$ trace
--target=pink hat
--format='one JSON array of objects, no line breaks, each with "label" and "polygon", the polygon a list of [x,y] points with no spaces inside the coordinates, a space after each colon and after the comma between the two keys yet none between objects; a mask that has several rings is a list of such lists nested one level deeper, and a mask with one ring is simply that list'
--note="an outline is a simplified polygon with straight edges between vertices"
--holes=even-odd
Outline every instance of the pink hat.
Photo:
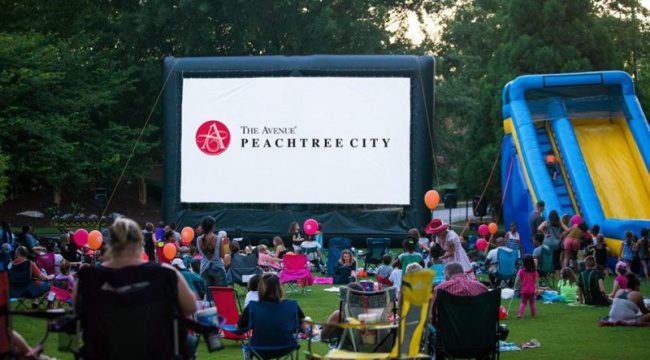
[{"label": "pink hat", "polygon": [[431,220],[431,222],[425,226],[425,233],[437,235],[447,229],[449,225],[446,223],[442,222],[442,220],[438,218]]},{"label": "pink hat", "polygon": [[627,270],[628,267],[626,263],[622,261],[618,261],[615,266],[615,269],[618,270]]}]

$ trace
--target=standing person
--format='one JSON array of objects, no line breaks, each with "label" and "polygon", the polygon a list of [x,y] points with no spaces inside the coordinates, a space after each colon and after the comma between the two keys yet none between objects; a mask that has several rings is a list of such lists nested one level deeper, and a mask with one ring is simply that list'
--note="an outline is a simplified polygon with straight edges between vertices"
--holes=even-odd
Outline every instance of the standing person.
[{"label": "standing person", "polygon": [[539,231],[538,228],[545,220],[544,216],[545,202],[541,200],[536,203],[536,209],[531,212],[529,219],[531,235],[531,239],[533,239],[535,234]]},{"label": "standing person", "polygon": [[523,255],[523,248],[521,242],[520,235],[517,230],[517,225],[513,221],[510,225],[510,229],[505,235],[505,245],[509,248],[515,251],[518,251],[518,258],[521,258]]},{"label": "standing person", "polygon": [[475,278],[471,264],[467,255],[461,243],[459,236],[452,230],[448,229],[449,225],[440,219],[436,218],[429,223],[426,228],[426,232],[436,236],[440,245],[445,252],[445,254],[439,258],[446,264],[454,262],[461,264],[468,278],[473,280]]},{"label": "standing person", "polygon": [[561,251],[561,234],[568,229],[560,220],[558,212],[555,210],[550,210],[548,220],[543,221],[538,227],[537,230],[543,233],[545,237],[543,244],[549,247],[553,253],[553,260],[554,268],[558,274],[561,267],[560,257]]},{"label": "standing person", "polygon": [[8,244],[12,246],[13,249],[15,239],[13,233],[12,233],[10,224],[8,222],[2,221],[1,224],[1,230],[0,243],[3,244]]},{"label": "standing person", "polygon": [[[215,218],[208,216],[202,220],[202,226],[204,234],[197,239],[199,252],[202,256],[200,266],[200,274],[206,283],[206,286],[226,286],[226,275],[225,266],[223,260],[223,254],[221,250],[222,245],[220,239],[214,234],[215,226]],[[207,296],[210,297],[210,291]]]},{"label": "standing person", "polygon": [[598,234],[596,238],[596,243],[594,247],[593,254],[596,260],[597,266],[599,270],[604,272],[606,278],[609,276],[609,269],[607,265],[607,260],[608,250],[603,234]]},{"label": "standing person", "polygon": [[639,239],[636,244],[638,255],[646,280],[646,281],[650,281],[650,276],[648,266],[648,262],[650,259],[650,246],[649,231],[647,228],[643,228],[640,233],[641,237]]},{"label": "standing person", "polygon": [[626,231],[622,249],[621,260],[625,262],[630,269],[634,259],[635,247],[634,234],[630,231]]},{"label": "standing person", "polygon": [[296,223],[295,221],[290,224],[289,230],[288,232],[292,242],[293,250],[295,254],[300,254],[300,246],[304,239],[301,234],[300,231],[300,226],[297,221]]},{"label": "standing person", "polygon": [[319,245],[322,250],[323,246],[323,242],[324,238],[323,237],[322,224],[320,223],[318,223],[318,230],[316,234],[314,235],[314,239]]},{"label": "standing person", "polygon": [[181,242],[181,236],[179,232],[177,231],[177,227],[176,223],[173,222],[169,224],[169,230],[172,231],[173,231],[175,238],[176,245],[177,247],[180,246]]},{"label": "standing person", "polygon": [[169,229],[165,234],[163,240],[159,242],[156,248],[156,254],[158,258],[158,262],[161,264],[165,263],[166,264],[171,264],[171,259],[167,259],[164,254],[164,246],[168,244],[172,244],[178,248],[176,244],[176,240],[174,232]]},{"label": "standing person", "polygon": [[522,319],[527,303],[530,307],[530,312],[533,319],[536,315],[535,299],[536,295],[536,288],[538,276],[533,258],[530,254],[523,257],[523,268],[517,272],[517,280],[516,282],[521,284],[521,304],[518,313],[518,319]]},{"label": "standing person", "polygon": [[71,240],[70,242],[70,237],[69,232],[60,236],[61,255],[62,255],[64,259],[71,263],[75,264],[79,262],[79,255],[75,244]]},{"label": "standing person", "polygon": [[156,244],[154,242],[154,226],[151,222],[147,222],[143,231],[144,251],[148,258],[149,263],[155,261]]},{"label": "standing person", "polygon": [[588,229],[587,225],[584,223],[574,226],[568,230],[568,234],[563,241],[563,249],[564,254],[563,259],[563,267],[568,267],[571,259],[573,259],[573,266],[574,272],[577,272],[578,252],[581,246],[581,240],[585,235]]}]

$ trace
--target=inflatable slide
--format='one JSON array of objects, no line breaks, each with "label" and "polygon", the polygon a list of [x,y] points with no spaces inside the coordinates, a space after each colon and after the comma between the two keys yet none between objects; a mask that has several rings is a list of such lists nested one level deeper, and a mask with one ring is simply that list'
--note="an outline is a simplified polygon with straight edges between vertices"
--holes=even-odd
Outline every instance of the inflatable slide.
[{"label": "inflatable slide", "polygon": [[[599,224],[609,247],[616,253],[620,252],[626,230],[632,230],[637,236],[642,228],[650,228],[650,128],[635,94],[633,82],[628,73],[617,71],[521,76],[507,84],[503,90],[504,138],[502,145],[502,166],[501,170],[504,216],[506,224],[514,222],[518,225],[526,253],[533,252],[529,216],[538,200],[546,202],[545,217],[554,208],[561,216],[579,214],[590,227]],[[547,155],[556,158],[557,174],[555,181],[546,163]]]}]

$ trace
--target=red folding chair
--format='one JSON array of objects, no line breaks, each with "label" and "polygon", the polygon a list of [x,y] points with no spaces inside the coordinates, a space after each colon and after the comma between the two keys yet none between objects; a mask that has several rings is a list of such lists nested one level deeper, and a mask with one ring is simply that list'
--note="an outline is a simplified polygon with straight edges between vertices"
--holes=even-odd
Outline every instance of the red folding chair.
[{"label": "red folding chair", "polygon": [[[239,320],[238,300],[234,288],[228,287],[208,287],[209,291],[211,292],[214,304],[217,309],[217,314],[225,319],[225,326],[235,326]],[[222,335],[224,339],[240,341],[247,339],[248,335],[247,333],[239,334],[226,330],[222,330]]]},{"label": "red folding chair", "polygon": [[11,347],[10,348],[11,341],[10,343],[11,336],[9,332],[10,331],[9,320],[9,281],[7,272],[0,272],[0,358],[4,359],[6,355],[9,356]]}]

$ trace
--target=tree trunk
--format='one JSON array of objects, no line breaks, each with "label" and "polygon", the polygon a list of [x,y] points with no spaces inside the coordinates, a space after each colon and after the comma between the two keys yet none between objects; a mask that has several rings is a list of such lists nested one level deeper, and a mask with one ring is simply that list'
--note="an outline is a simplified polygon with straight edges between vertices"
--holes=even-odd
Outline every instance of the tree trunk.
[{"label": "tree trunk", "polygon": [[138,198],[140,205],[146,206],[147,204],[147,185],[144,177],[140,177],[138,180]]},{"label": "tree trunk", "polygon": [[59,187],[55,187],[53,193],[53,200],[54,204],[58,207],[60,207],[61,201],[61,188]]}]

